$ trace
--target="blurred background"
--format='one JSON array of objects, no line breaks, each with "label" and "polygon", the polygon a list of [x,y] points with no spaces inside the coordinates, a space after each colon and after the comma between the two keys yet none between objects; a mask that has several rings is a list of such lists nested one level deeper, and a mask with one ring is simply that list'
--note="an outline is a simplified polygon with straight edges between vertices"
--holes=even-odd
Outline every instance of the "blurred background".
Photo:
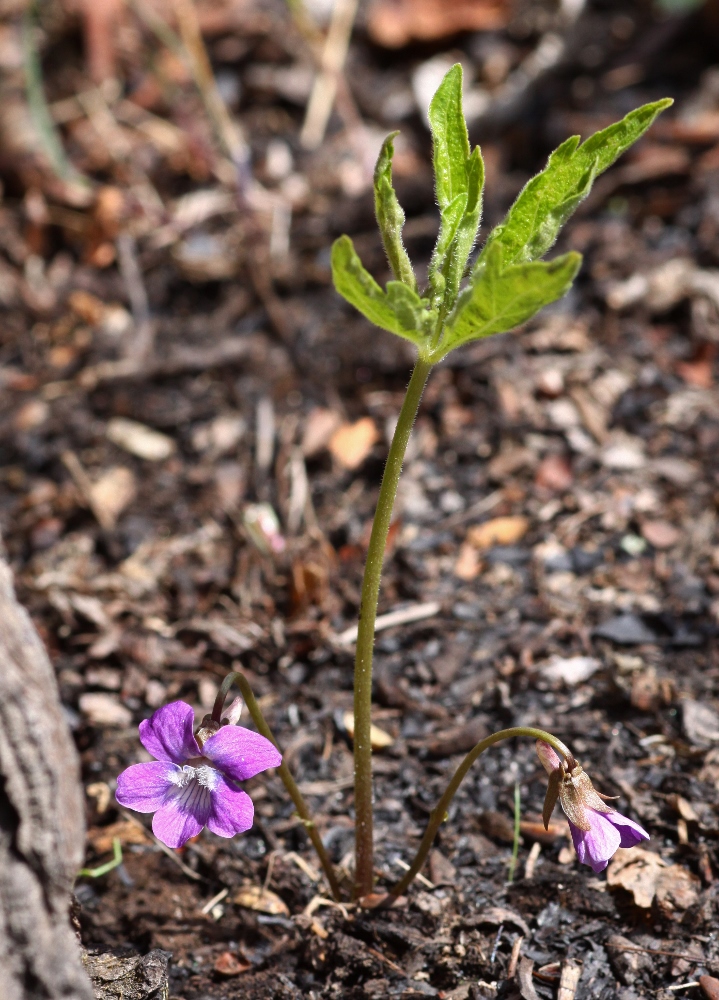
[{"label": "blurred background", "polygon": [[[715,385],[719,326],[719,2],[651,0],[0,0],[0,526],[21,594],[52,653],[66,711],[83,756],[90,821],[90,856],[109,850],[108,827],[136,852],[107,890],[87,882],[81,891],[87,940],[166,946],[199,979],[221,959],[161,927],[177,905],[167,886],[166,911],[130,918],[133,879],[176,878],[111,802],[114,774],[137,758],[136,724],[164,702],[180,696],[207,711],[226,670],[241,660],[317,809],[339,863],[351,848],[351,763],[346,715],[351,705],[352,634],[365,551],[381,469],[413,358],[410,348],[351,312],[330,287],[331,240],[347,231],[378,281],[389,276],[373,215],[371,172],[383,137],[397,128],[394,180],[407,216],[405,241],[422,277],[438,230],[425,109],[449,65],[463,63],[470,137],[481,144],[487,171],[482,239],[554,147],[570,134],[588,136],[642,103],[669,95],[676,101],[638,145],[598,182],[557,245],[582,251],[586,261],[573,292],[522,330],[457,351],[433,374],[410,448],[392,532],[380,612],[397,612],[411,623],[378,636],[377,723],[384,733],[377,820],[385,857],[417,833],[414,821],[434,800],[445,765],[491,724],[555,724],[577,752],[602,763],[605,791],[647,783],[633,806],[640,819],[677,835],[693,879],[709,879],[714,848],[683,841],[668,797],[688,766],[706,807],[716,799],[719,667],[714,647],[719,611],[719,399]],[[445,850],[457,869],[487,862],[486,879],[505,877],[490,849],[503,838],[492,817],[510,813],[514,781],[537,809],[543,793],[528,749],[515,758],[497,754],[492,784],[477,778]],[[188,849],[188,863],[222,885],[267,877],[267,851],[307,846],[272,783],[256,793],[259,827],[237,847],[210,838]],[[294,869],[281,885],[287,900],[312,896]],[[271,947],[254,926],[253,948],[260,964]]]}]

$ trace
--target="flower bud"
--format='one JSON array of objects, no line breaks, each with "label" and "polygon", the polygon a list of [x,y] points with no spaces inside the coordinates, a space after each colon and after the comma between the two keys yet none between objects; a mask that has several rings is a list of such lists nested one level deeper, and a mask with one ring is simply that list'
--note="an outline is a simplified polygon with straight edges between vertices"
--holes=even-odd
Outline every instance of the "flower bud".
[{"label": "flower bud", "polygon": [[244,705],[244,701],[241,696],[237,696],[228,707],[223,708],[221,719],[221,725],[238,725]]}]

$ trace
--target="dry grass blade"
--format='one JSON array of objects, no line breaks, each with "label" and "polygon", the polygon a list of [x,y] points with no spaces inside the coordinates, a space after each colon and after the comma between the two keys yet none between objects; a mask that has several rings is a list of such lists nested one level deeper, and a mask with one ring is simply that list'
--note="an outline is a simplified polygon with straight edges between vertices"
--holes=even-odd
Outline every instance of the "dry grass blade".
[{"label": "dry grass blade", "polygon": [[358,0],[336,0],[333,10],[332,18],[322,54],[322,70],[316,78],[307,108],[305,119],[300,137],[301,144],[307,149],[316,149],[323,140],[337,92],[339,76],[345,63],[358,6]]}]

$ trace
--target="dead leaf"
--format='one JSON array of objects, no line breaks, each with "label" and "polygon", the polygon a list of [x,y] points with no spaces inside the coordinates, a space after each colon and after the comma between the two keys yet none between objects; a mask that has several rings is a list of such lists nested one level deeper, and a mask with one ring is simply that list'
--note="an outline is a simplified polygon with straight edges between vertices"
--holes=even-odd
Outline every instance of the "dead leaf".
[{"label": "dead leaf", "polygon": [[131,844],[140,845],[153,843],[151,839],[142,826],[137,823],[127,820],[121,820],[107,826],[101,827],[91,827],[87,833],[87,841],[97,854],[102,854],[112,850],[114,839],[118,838],[123,846]]},{"label": "dead leaf", "polygon": [[136,421],[118,417],[110,420],[106,429],[106,436],[113,443],[124,450],[142,459],[155,462],[163,461],[173,454],[176,448],[174,441],[166,435],[152,429]]},{"label": "dead leaf", "polygon": [[[370,730],[370,738],[372,749],[376,751],[386,748],[392,745],[394,741],[390,735],[372,722]],[[352,711],[346,711],[343,716],[343,724],[346,731],[351,739],[354,735],[354,716]]]},{"label": "dead leaf", "polygon": [[371,417],[364,417],[354,423],[347,423],[338,428],[331,436],[328,444],[331,454],[342,467],[349,470],[357,469],[368,456],[379,437],[379,432]]},{"label": "dead leaf", "polygon": [[453,885],[456,879],[456,870],[453,864],[437,849],[433,849],[430,854],[429,862],[430,878],[435,885],[446,884]]},{"label": "dead leaf", "polygon": [[219,975],[228,978],[238,975],[247,971],[251,968],[251,963],[229,951],[225,951],[218,956],[214,963],[214,971]]},{"label": "dead leaf", "polygon": [[655,894],[656,904],[662,916],[668,919],[680,917],[684,911],[697,902],[700,893],[701,883],[698,877],[680,865],[676,864],[668,867],[661,871],[657,881]]},{"label": "dead leaf", "polygon": [[509,545],[517,543],[525,534],[530,526],[527,518],[522,516],[505,516],[495,518],[481,524],[470,527],[466,536],[466,541],[478,549],[487,549],[497,545]]},{"label": "dead leaf", "polygon": [[637,906],[646,909],[650,908],[655,895],[661,874],[668,867],[658,854],[637,847],[625,849],[619,849],[607,868],[607,884],[611,887],[620,887],[631,893]]},{"label": "dead leaf", "polygon": [[509,20],[510,7],[506,0],[454,0],[451,4],[441,0],[375,0],[368,13],[368,25],[370,34],[375,42],[389,48],[400,48],[414,39],[426,41],[448,37],[462,31],[490,31],[503,28]]},{"label": "dead leaf", "polygon": [[283,900],[276,894],[270,890],[257,886],[245,886],[238,891],[234,898],[234,902],[238,905],[248,909],[274,916],[290,916],[289,909]]}]

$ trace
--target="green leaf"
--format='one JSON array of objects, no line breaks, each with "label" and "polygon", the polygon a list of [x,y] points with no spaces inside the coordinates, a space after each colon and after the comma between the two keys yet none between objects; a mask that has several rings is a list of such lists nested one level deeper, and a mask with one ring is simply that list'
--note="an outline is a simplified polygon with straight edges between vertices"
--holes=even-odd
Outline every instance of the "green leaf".
[{"label": "green leaf", "polygon": [[484,179],[484,166],[479,147],[475,147],[467,165],[468,189],[467,208],[459,226],[452,250],[452,263],[447,272],[447,288],[445,294],[445,301],[447,310],[452,308],[459,292],[459,286],[465,271],[469,257],[476,240],[481,216]]},{"label": "green leaf", "polygon": [[478,147],[471,154],[467,129],[462,106],[462,66],[456,63],[445,76],[431,102],[428,115],[433,138],[435,186],[441,217],[440,232],[429,270],[429,279],[432,302],[436,309],[443,305],[445,311],[449,311],[454,303],[479,226],[484,175],[484,166]]},{"label": "green leaf", "polygon": [[459,296],[454,310],[447,320],[444,335],[435,353],[438,360],[455,348],[467,342],[510,330],[529,319],[546,305],[560,298],[567,292],[581,264],[581,255],[572,251],[549,262],[539,261],[502,267],[500,247],[495,246],[488,252],[484,269]]},{"label": "green leaf", "polygon": [[644,134],[661,111],[674,102],[668,98],[637,108],[620,121],[595,134],[581,145],[577,135],[568,139],[550,155],[546,168],[526,184],[504,220],[490,235],[476,266],[480,270],[484,266],[490,246],[500,247],[503,265],[535,260],[545,254],[554,243],[561,228],[590,190],[594,179]]},{"label": "green leaf", "polygon": [[400,205],[392,184],[392,160],[394,152],[394,139],[399,133],[395,131],[386,138],[382,146],[376,165],[374,175],[374,188],[375,212],[383,243],[391,268],[396,279],[416,290],[417,284],[410,259],[402,242],[401,232],[406,218]]},{"label": "green leaf", "polygon": [[445,271],[451,270],[447,266],[452,245],[464,218],[468,199],[468,192],[460,192],[442,209],[439,235],[434,250],[429,269],[429,276],[433,302],[438,306],[444,298],[447,282]]},{"label": "green leaf", "polygon": [[467,192],[467,175],[466,164],[470,154],[469,138],[462,107],[462,66],[456,63],[447,73],[430,103],[428,114],[434,145],[434,168],[436,193],[439,206],[442,211],[459,193]]},{"label": "green leaf", "polygon": [[386,293],[363,266],[349,237],[343,235],[333,243],[331,258],[333,279],[336,290],[372,323],[386,330],[411,341],[420,346],[426,343],[427,336],[426,331],[432,319],[427,303],[412,289],[400,281],[389,281]]}]

